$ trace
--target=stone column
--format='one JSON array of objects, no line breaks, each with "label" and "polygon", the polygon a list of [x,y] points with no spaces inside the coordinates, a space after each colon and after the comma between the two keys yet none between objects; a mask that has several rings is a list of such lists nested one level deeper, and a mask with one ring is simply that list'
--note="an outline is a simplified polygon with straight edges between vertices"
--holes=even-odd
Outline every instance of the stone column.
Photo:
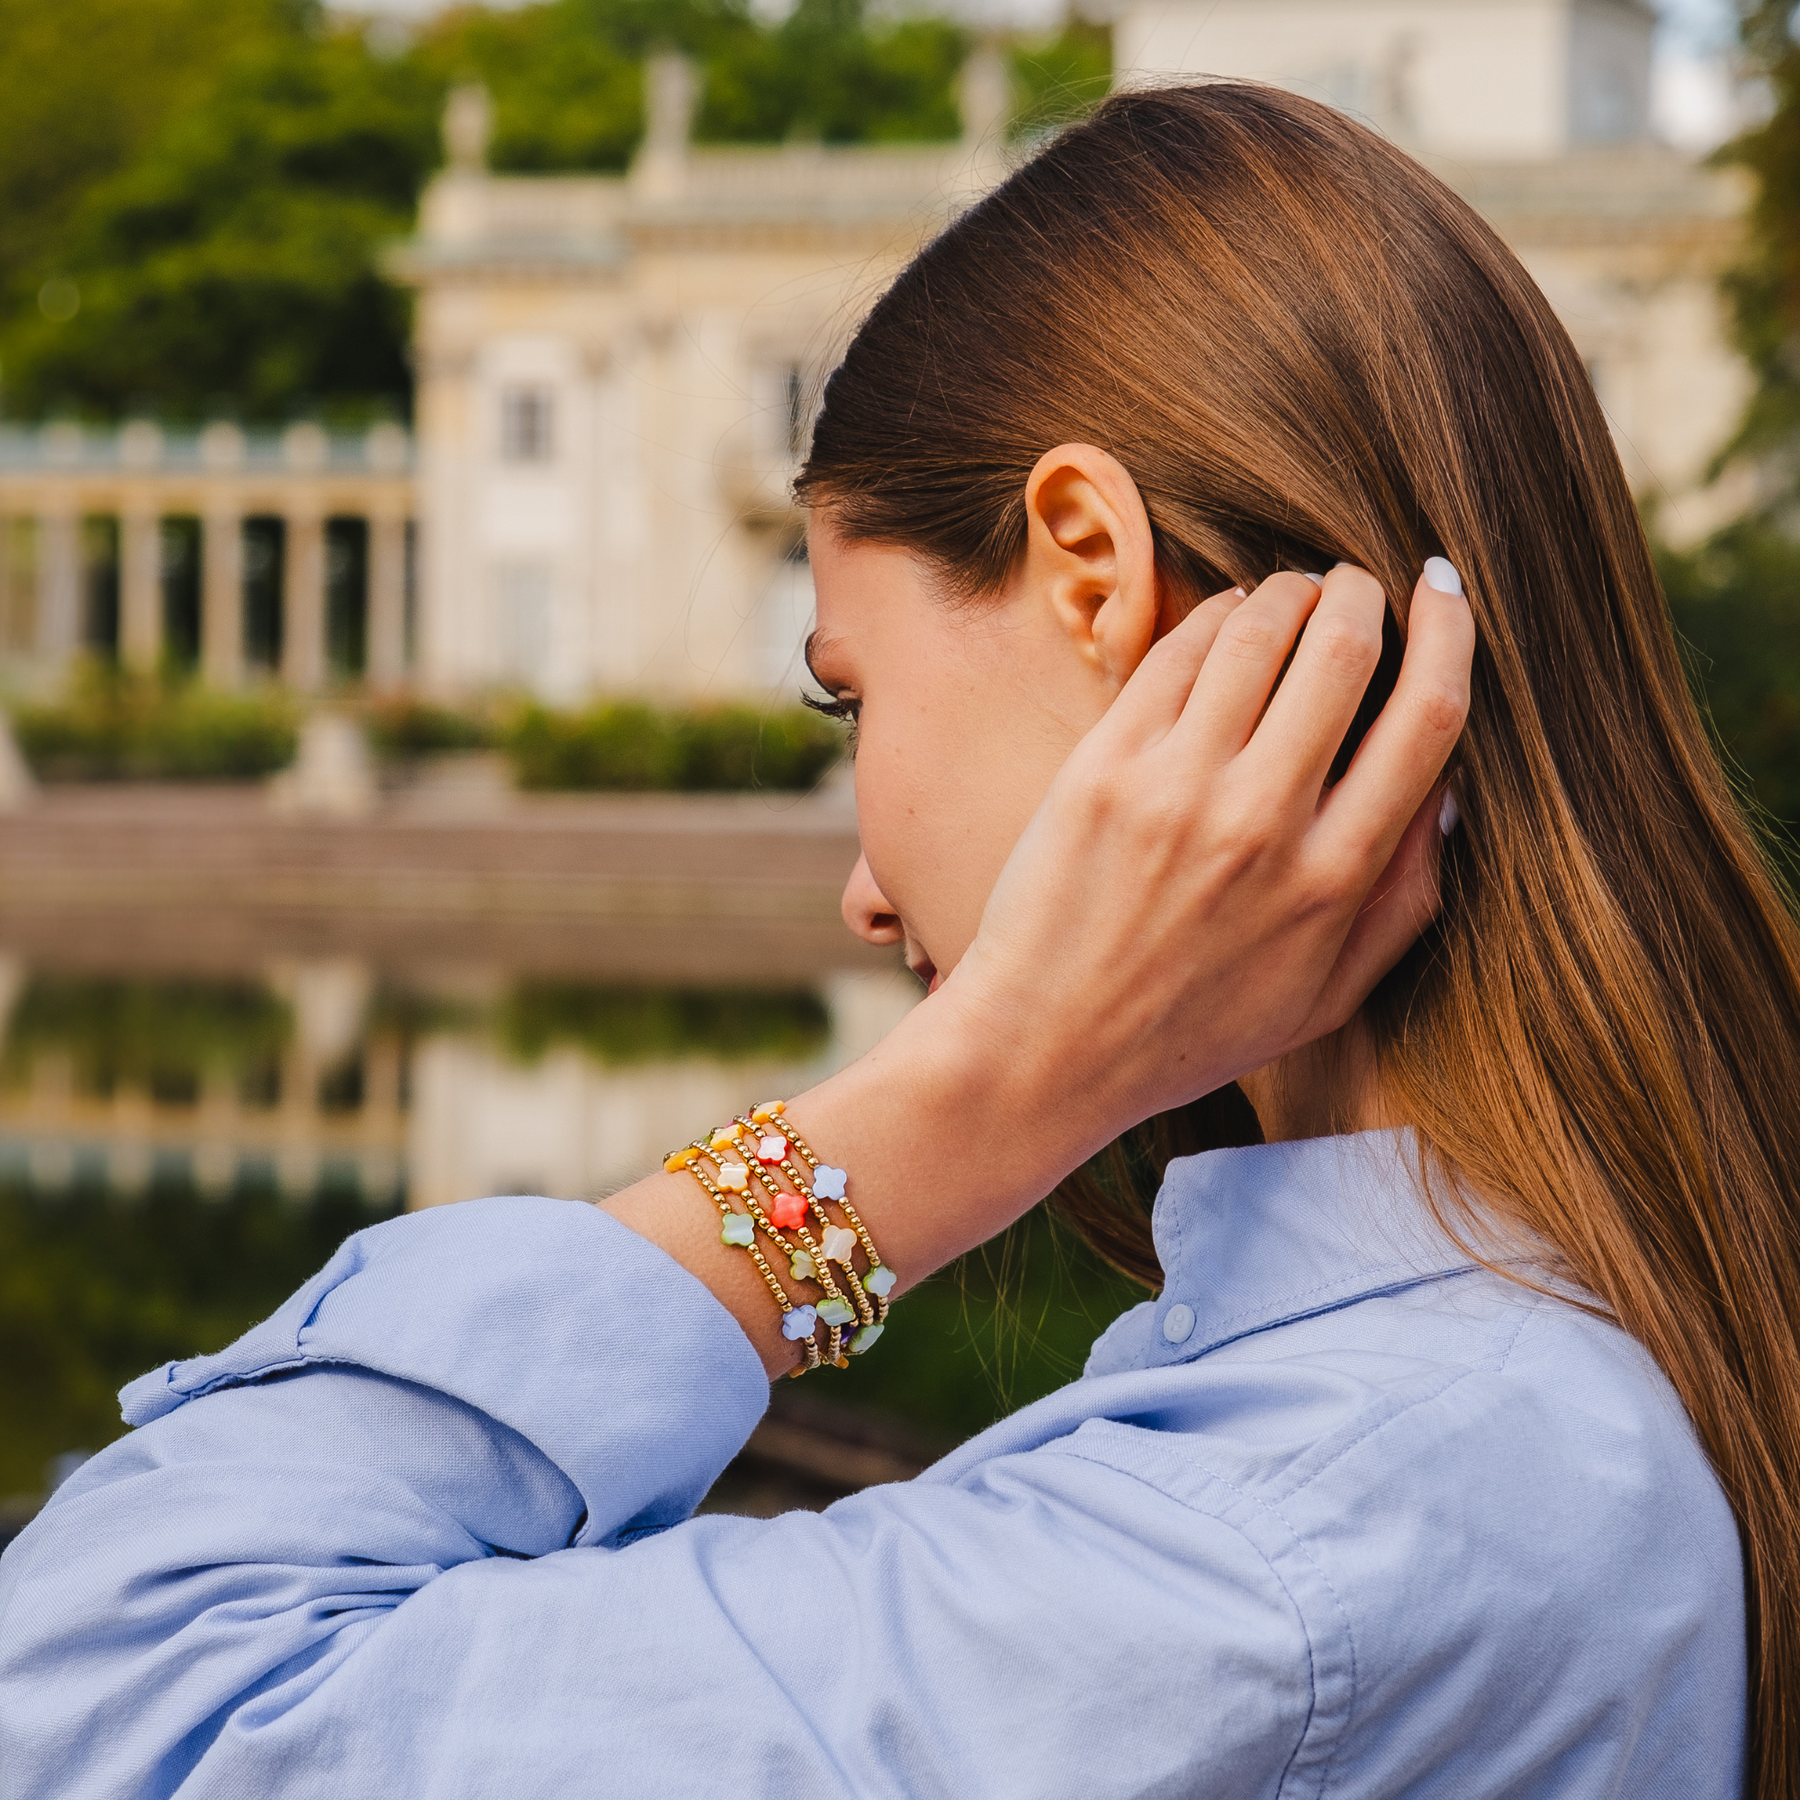
[{"label": "stone column", "polygon": [[202,526],[201,669],[207,683],[221,689],[239,685],[244,677],[243,636],[243,519],[234,509],[216,508],[205,515]]},{"label": "stone column", "polygon": [[281,670],[284,681],[300,692],[314,692],[323,685],[325,676],[326,581],[325,526],[322,516],[289,514],[286,521],[286,556],[284,576],[284,638]]},{"label": "stone column", "polygon": [[67,663],[79,646],[81,631],[81,557],[79,516],[72,510],[58,511],[40,517],[38,536],[38,651],[43,660],[59,669]]},{"label": "stone column", "polygon": [[160,521],[154,513],[137,510],[123,514],[120,524],[121,598],[120,627],[120,655],[125,667],[136,673],[153,673],[162,658],[164,625],[161,568]]},{"label": "stone column", "polygon": [[369,570],[368,677],[372,689],[390,689],[402,683],[406,676],[405,656],[406,521],[403,517],[379,515],[370,518]]}]

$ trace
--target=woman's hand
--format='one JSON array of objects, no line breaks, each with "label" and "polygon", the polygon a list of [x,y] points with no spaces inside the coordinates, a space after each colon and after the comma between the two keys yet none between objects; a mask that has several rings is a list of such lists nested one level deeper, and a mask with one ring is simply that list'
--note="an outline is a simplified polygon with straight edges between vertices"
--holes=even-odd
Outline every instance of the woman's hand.
[{"label": "woman's hand", "polygon": [[1343,779],[1326,792],[1325,779],[1380,657],[1385,596],[1369,574],[1341,565],[1319,585],[1303,574],[1277,574],[1246,599],[1235,593],[1210,599],[1159,642],[1066,764],[1003,870],[970,950],[945,985],[943,998],[1014,1067],[1024,1092],[1055,1096],[1059,1112],[1081,1116],[1083,1156],[1143,1117],[1193,1099],[1343,1025],[1437,910],[1438,780],[1466,717],[1475,631],[1466,599],[1417,584],[1399,682]]},{"label": "woman's hand", "polygon": [[[790,1117],[822,1156],[850,1171],[854,1203],[904,1288],[1005,1227],[1109,1139],[1153,1113],[1195,1098],[1344,1023],[1436,911],[1437,783],[1466,715],[1475,634],[1467,602],[1419,583],[1413,598],[1404,664],[1395,690],[1342,780],[1326,793],[1325,778],[1379,659],[1384,599],[1370,575],[1341,565],[1319,584],[1294,573],[1206,602],[1152,649],[1104,718],[1073,752],[1004,867],[973,944],[949,977],[868,1055],[789,1104]],[[775,1374],[798,1361],[749,1258],[719,1243],[717,1214],[687,1175],[655,1175],[612,1198],[607,1207],[681,1261],[733,1310]]]}]

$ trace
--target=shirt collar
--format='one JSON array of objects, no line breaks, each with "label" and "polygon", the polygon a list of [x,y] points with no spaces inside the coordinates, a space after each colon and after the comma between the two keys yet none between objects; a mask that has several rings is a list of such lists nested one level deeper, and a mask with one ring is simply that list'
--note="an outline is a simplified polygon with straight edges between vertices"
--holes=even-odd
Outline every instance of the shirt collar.
[{"label": "shirt collar", "polygon": [[1092,1375],[1186,1361],[1253,1332],[1479,1266],[1438,1226],[1420,1192],[1415,1139],[1407,1129],[1213,1151],[1170,1162],[1151,1222],[1166,1281],[1159,1299],[1126,1315],[1095,1344],[1086,1372]]}]

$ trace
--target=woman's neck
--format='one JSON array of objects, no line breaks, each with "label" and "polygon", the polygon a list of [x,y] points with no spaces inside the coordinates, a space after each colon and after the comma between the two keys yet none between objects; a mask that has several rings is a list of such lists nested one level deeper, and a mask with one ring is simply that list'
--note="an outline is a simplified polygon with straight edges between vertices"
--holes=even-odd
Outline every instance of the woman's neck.
[{"label": "woman's neck", "polygon": [[1340,1031],[1305,1046],[1241,1078],[1240,1084],[1257,1114],[1266,1141],[1272,1143],[1384,1128],[1400,1122],[1387,1104],[1373,1047],[1359,1016]]}]

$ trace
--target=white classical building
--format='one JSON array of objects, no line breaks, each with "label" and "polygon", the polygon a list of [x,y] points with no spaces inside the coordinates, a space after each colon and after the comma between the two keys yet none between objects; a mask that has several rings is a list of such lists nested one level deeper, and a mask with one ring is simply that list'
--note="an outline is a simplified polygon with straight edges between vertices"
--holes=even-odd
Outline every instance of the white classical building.
[{"label": "white classical building", "polygon": [[758,691],[793,678],[811,596],[788,492],[816,388],[851,322],[931,230],[1003,172],[1004,71],[984,55],[964,75],[966,136],[955,144],[869,148],[702,148],[689,144],[694,76],[676,57],[649,65],[649,134],[626,177],[498,177],[485,169],[486,105],[477,89],[456,96],[446,127],[452,163],[425,194],[417,237],[391,265],[416,288],[421,547],[426,587],[419,651],[423,681],[446,692],[508,682],[566,701],[600,688],[686,695]]},{"label": "white classical building", "polygon": [[[700,147],[689,143],[694,78],[675,58],[649,66],[649,134],[627,175],[524,177],[489,172],[485,97],[460,90],[445,121],[450,163],[424,195],[416,236],[392,255],[390,271],[417,291],[415,442],[326,445],[314,432],[213,464],[166,441],[60,443],[52,433],[0,440],[0,650],[42,669],[108,623],[128,658],[150,663],[174,636],[216,681],[267,666],[304,688],[354,678],[454,697],[513,687],[566,703],[600,691],[695,697],[766,693],[794,682],[812,596],[788,488],[818,385],[857,316],[923,240],[1006,171],[1009,102],[1003,65],[984,53],[965,72],[963,140],[929,147]],[[1206,74],[1270,80],[1345,107],[1419,156],[1493,222],[1546,290],[1588,364],[1634,484],[1672,540],[1694,541],[1742,507],[1744,488],[1708,480],[1710,462],[1739,417],[1749,378],[1727,341],[1717,279],[1736,251],[1745,196],[1740,179],[1653,140],[1648,106],[1652,15],[1641,0],[1125,0],[1113,27],[1121,83]],[[164,531],[160,590],[151,548],[159,506],[193,514],[188,533]]]},{"label": "white classical building", "polygon": [[1114,27],[1115,66],[1124,82],[1180,75],[1221,75],[1266,81],[1331,102],[1368,122],[1408,149],[1477,161],[1550,162],[1598,145],[1641,145],[1650,138],[1650,66],[1655,14],[1642,0],[1127,0]]}]

